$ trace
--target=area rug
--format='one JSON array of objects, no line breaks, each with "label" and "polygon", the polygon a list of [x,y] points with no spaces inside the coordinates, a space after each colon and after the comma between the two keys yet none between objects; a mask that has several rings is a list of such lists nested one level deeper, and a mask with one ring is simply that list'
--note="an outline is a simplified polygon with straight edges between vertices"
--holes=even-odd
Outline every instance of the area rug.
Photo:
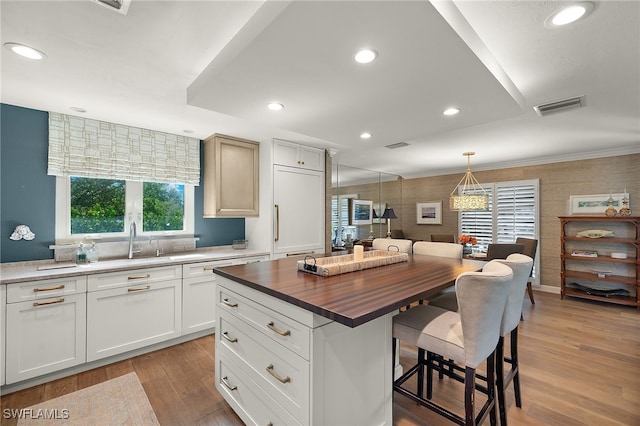
[{"label": "area rug", "polygon": [[49,425],[76,425],[80,426],[127,425],[143,426],[150,425],[160,425],[143,388],[135,372],[124,375],[30,407],[22,410],[18,425],[23,426],[36,425],[40,426]]}]

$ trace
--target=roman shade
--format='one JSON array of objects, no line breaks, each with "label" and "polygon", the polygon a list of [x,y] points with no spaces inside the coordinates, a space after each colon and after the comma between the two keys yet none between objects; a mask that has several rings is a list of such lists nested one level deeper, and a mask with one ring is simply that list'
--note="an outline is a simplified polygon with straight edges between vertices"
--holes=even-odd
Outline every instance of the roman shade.
[{"label": "roman shade", "polygon": [[200,170],[200,143],[198,139],[68,115],[50,112],[49,121],[48,175],[89,177],[166,183],[199,184]]}]

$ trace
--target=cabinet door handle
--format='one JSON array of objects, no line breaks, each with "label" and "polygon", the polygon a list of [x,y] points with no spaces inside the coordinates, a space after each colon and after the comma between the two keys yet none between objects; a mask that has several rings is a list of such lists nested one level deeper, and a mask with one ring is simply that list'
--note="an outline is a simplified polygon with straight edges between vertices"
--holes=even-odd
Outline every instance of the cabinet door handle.
[{"label": "cabinet door handle", "polygon": [[211,271],[215,268],[212,266],[207,266],[202,269],[205,271]]},{"label": "cabinet door handle", "polygon": [[233,391],[237,389],[237,386],[232,386],[228,383],[228,379],[226,375],[225,377],[222,378],[221,381],[229,390]]},{"label": "cabinet door handle", "polygon": [[287,257],[302,256],[302,255],[315,254],[315,251],[311,250],[313,251],[306,251],[287,253],[286,255]]},{"label": "cabinet door handle", "polygon": [[237,303],[233,303],[229,302],[229,300],[225,298],[222,302],[226,305],[233,308],[237,307],[238,305]]},{"label": "cabinet door handle", "polygon": [[35,307],[40,306],[50,305],[52,304],[63,303],[65,299],[64,298],[60,298],[52,301],[42,302],[33,302],[33,306]]},{"label": "cabinet door handle", "polygon": [[150,278],[151,275],[150,274],[146,274],[144,275],[134,276],[130,276],[126,279],[131,280],[146,279]]},{"label": "cabinet door handle", "polygon": [[274,239],[276,242],[279,241],[279,205],[277,204],[275,204],[276,222],[276,228],[275,239]]},{"label": "cabinet door handle", "polygon": [[284,378],[278,374],[274,371],[274,367],[271,363],[266,369],[269,373],[279,381],[282,383],[287,383],[291,382],[291,380],[289,376],[288,376]]},{"label": "cabinet door handle", "polygon": [[36,292],[52,291],[55,290],[64,289],[65,287],[65,285],[59,285],[57,286],[50,287],[44,288],[34,288],[33,291]]},{"label": "cabinet door handle", "polygon": [[145,286],[143,287],[136,287],[130,288],[129,287],[128,292],[132,292],[148,290],[150,289],[150,286]]},{"label": "cabinet door handle", "polygon": [[275,327],[275,325],[273,321],[271,323],[270,321],[267,325],[270,329],[282,336],[288,336],[292,333],[288,330],[284,331]]},{"label": "cabinet door handle", "polygon": [[228,341],[231,343],[235,343],[239,340],[236,338],[231,338],[228,336],[228,332],[224,332],[223,334],[222,332],[222,337],[223,337]]}]

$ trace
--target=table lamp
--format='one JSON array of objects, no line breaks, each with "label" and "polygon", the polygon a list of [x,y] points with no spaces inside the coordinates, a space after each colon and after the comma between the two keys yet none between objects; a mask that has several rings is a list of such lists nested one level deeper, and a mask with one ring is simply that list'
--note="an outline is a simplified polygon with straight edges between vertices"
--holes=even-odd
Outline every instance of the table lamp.
[{"label": "table lamp", "polygon": [[387,219],[387,238],[391,238],[390,221],[392,219],[396,219],[397,217],[393,209],[391,208],[385,208],[384,212],[381,218],[386,219]]}]

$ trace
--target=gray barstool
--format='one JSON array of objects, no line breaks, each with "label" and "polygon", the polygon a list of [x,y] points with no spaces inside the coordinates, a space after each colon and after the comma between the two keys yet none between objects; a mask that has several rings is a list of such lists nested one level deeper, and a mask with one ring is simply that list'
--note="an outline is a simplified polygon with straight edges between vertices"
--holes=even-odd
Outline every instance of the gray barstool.
[{"label": "gray barstool", "polygon": [[[428,305],[421,305],[400,313],[393,318],[393,357],[395,361],[396,339],[418,347],[418,363],[394,382],[394,391],[406,396],[416,402],[461,425],[474,425],[483,422],[489,414],[494,425],[496,417],[495,386],[495,351],[499,338],[502,318],[513,275],[512,269],[498,262],[489,262],[481,272],[470,272],[461,274],[456,280],[455,287],[460,309],[456,312]],[[433,359],[434,354],[451,359],[465,365],[464,387],[465,415],[462,417],[431,401],[432,397],[431,378],[434,366]],[[487,365],[487,400],[476,416],[475,411],[476,368],[485,360]],[[417,392],[413,393],[401,385],[416,373],[418,374]],[[427,398],[423,394],[425,365],[427,369]]]},{"label": "gray barstool", "polygon": [[[514,273],[501,323],[499,339],[496,350],[496,362],[497,390],[501,425],[507,425],[505,397],[505,391],[509,384],[513,381],[516,406],[521,408],[521,395],[520,391],[517,340],[517,332],[522,310],[522,300],[527,287],[527,283],[533,266],[533,259],[528,256],[520,254],[511,254],[504,260],[497,259],[492,261],[501,263],[511,268]],[[458,306],[455,294],[444,294],[430,301],[429,305],[457,312]],[[504,357],[504,337],[510,333],[510,352],[509,357]],[[504,365],[502,360],[510,364],[511,368],[505,378],[504,371]],[[452,376],[452,368],[445,372],[440,368],[441,373]]]}]

